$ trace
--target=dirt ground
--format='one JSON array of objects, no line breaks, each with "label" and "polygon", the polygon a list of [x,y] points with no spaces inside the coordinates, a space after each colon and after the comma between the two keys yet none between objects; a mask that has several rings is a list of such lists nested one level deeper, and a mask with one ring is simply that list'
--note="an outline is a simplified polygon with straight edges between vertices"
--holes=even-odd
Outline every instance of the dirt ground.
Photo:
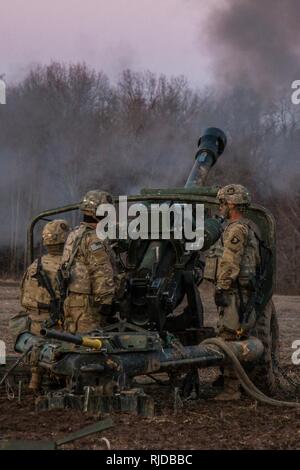
[{"label": "dirt ground", "polygon": [[[113,413],[114,427],[100,434],[85,438],[69,446],[72,449],[106,449],[106,443],[100,438],[105,437],[109,442],[112,449],[228,449],[300,449],[300,410],[289,408],[276,408],[256,403],[245,396],[239,402],[229,403],[218,403],[210,399],[199,399],[185,402],[182,408],[174,409],[174,391],[168,386],[153,385],[146,385],[146,391],[155,398],[156,414],[154,418],[142,418],[126,413]],[[28,392],[24,391],[20,404],[16,398],[8,400],[5,388],[1,386],[0,395],[0,441],[6,439],[32,439],[55,440],[98,420],[101,417],[72,410],[35,412],[34,399]],[[274,300],[278,314],[280,329],[281,365],[287,374],[300,382],[300,366],[293,366],[291,360],[292,350],[291,346],[293,341],[300,338],[300,322],[299,311],[300,297],[292,296],[275,296]],[[5,339],[7,346],[7,352],[11,353],[13,346],[8,327],[9,318],[19,311],[18,286],[15,282],[3,281],[0,285],[0,339]],[[210,292],[203,285],[204,301],[206,312],[206,325],[215,325],[216,313]],[[283,381],[287,389],[279,391],[278,397],[294,400],[300,398],[300,389],[296,390]],[[217,371],[212,369],[199,372],[204,384],[209,389],[212,379],[217,376]]]}]

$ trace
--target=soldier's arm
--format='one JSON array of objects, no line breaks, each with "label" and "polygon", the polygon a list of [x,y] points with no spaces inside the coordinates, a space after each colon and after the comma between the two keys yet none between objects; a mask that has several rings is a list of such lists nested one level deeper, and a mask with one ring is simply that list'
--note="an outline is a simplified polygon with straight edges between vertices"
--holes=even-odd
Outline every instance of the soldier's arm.
[{"label": "soldier's arm", "polygon": [[71,232],[70,232],[65,243],[62,257],[61,264],[63,264],[69,260],[72,253],[73,248],[76,237],[77,232],[74,230]]},{"label": "soldier's arm", "polygon": [[218,271],[217,284],[217,289],[230,289],[233,285],[239,274],[242,256],[243,256],[248,235],[248,227],[241,224],[232,224],[224,233],[224,248],[223,255],[221,259]]},{"label": "soldier's arm", "polygon": [[115,293],[114,271],[109,254],[105,246],[105,242],[101,241],[96,237],[89,237],[86,248],[87,262],[92,288],[92,294],[96,303],[103,304],[111,304]]}]

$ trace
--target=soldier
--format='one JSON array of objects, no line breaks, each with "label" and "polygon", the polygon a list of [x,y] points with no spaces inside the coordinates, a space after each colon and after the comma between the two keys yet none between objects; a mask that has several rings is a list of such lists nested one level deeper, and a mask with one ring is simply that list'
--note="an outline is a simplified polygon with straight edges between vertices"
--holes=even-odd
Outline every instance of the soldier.
[{"label": "soldier", "polygon": [[54,318],[56,313],[59,315],[58,311],[55,312],[59,299],[60,294],[56,280],[57,271],[61,263],[64,245],[69,232],[69,227],[67,221],[61,219],[48,222],[44,228],[42,234],[42,244],[46,247],[47,253],[33,262],[28,268],[25,273],[21,285],[21,305],[28,314],[30,321],[30,331],[34,334],[39,334],[42,324],[48,321],[48,327],[51,323],[55,323],[59,320]]},{"label": "soldier", "polygon": [[[237,340],[247,337],[250,331],[255,325],[256,317],[254,306],[248,305],[254,288],[257,269],[260,264],[260,236],[258,228],[253,222],[243,216],[251,201],[249,193],[242,185],[227,185],[218,191],[217,197],[220,204],[220,212],[227,222],[221,241],[217,244],[208,256],[205,277],[215,281],[215,302],[219,310],[218,335],[226,340]],[[224,391],[215,398],[220,400],[239,399],[239,383],[231,368],[225,368],[224,375]]]},{"label": "soldier", "polygon": [[97,206],[104,203],[112,203],[112,197],[106,192],[97,190],[87,192],[80,205],[80,209],[83,214],[83,222],[70,233],[64,248],[62,270],[67,281],[67,295],[64,306],[65,318],[65,329],[72,333],[78,332],[83,333],[98,329],[105,323],[104,316],[110,315],[112,303],[116,288],[116,271],[113,253],[107,241],[99,239],[96,233],[96,227],[99,220],[96,215]]},{"label": "soldier", "polygon": [[[59,324],[60,317],[63,311],[59,312],[60,306],[60,292],[56,280],[57,271],[61,263],[63,248],[69,232],[69,227],[67,222],[61,219],[52,221],[46,224],[42,233],[42,242],[46,249],[47,253],[33,262],[28,268],[25,273],[21,285],[21,304],[27,315],[27,330],[38,336],[42,325],[49,327]],[[40,372],[36,366],[33,351],[30,359],[32,375],[29,387],[34,390],[38,389],[40,384],[41,378]]]}]

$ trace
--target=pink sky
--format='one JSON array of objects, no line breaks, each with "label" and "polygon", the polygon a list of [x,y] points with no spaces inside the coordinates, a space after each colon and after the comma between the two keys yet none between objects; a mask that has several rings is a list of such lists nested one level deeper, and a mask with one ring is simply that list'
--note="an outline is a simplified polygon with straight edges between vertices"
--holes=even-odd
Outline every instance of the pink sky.
[{"label": "pink sky", "polygon": [[116,79],[121,70],[128,67],[138,70],[148,69],[155,72],[161,72],[171,75],[185,74],[193,85],[203,85],[209,78],[207,66],[208,62],[203,55],[201,49],[201,25],[214,2],[205,0],[51,0],[2,0],[1,9],[0,50],[0,73],[6,73],[7,80],[16,80],[22,77],[30,65],[38,62],[47,64],[52,60],[69,62],[84,61],[97,69],[103,69],[111,78]]}]

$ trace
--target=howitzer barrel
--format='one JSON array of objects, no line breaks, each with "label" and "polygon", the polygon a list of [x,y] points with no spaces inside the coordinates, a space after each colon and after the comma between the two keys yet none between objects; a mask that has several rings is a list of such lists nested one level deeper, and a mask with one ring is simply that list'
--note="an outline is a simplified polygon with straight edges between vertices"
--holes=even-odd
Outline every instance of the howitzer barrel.
[{"label": "howitzer barrel", "polygon": [[49,339],[53,339],[87,347],[95,349],[101,349],[102,345],[102,341],[98,338],[93,338],[91,337],[72,334],[44,328],[40,329],[40,335],[45,338]]},{"label": "howitzer barrel", "polygon": [[218,158],[223,152],[226,146],[227,140],[225,133],[219,129],[214,127],[205,129],[205,130],[199,140],[198,145],[199,148],[195,157],[195,163],[184,187],[199,186],[203,186],[207,178],[210,169],[216,162]]},{"label": "howitzer barrel", "polygon": [[[226,354],[221,348],[215,345],[201,344],[194,346],[187,346],[183,347],[181,353],[176,349],[170,347],[160,351],[150,352],[129,353],[115,354],[110,356],[115,362],[119,364],[119,369],[129,377],[166,370],[182,368],[193,366],[200,368],[204,368],[225,365],[228,361]],[[239,361],[245,364],[249,364],[257,362],[262,355],[264,348],[262,342],[256,338],[252,337],[243,341],[232,341],[228,343]]]},{"label": "howitzer barrel", "polygon": [[[114,374],[120,372],[129,377],[173,369],[184,368],[191,366],[201,368],[219,366],[228,364],[226,352],[216,344],[201,343],[194,346],[182,346],[180,350],[173,348],[166,348],[153,351],[123,352],[110,353],[99,351],[92,354],[81,350],[76,354],[73,350],[71,354],[64,348],[58,362],[53,362],[53,354],[46,341],[40,345],[40,366],[51,370],[58,375],[72,376],[81,370],[85,373],[88,369],[98,374],[105,370]],[[231,341],[226,343],[242,364],[254,364],[259,360],[265,348],[259,338],[251,337],[242,341]],[[24,353],[30,346],[40,343],[40,338],[28,332],[24,332],[18,338],[15,347],[16,352]],[[72,335],[51,330],[47,331],[47,337],[64,341],[68,338],[80,342],[82,338],[78,335]],[[46,337],[46,331],[43,336]]]},{"label": "howitzer barrel", "polygon": [[[188,364],[198,365],[199,368],[219,365],[223,365],[226,363],[227,359],[226,355],[222,349],[217,346],[204,345],[200,343],[200,345],[185,347],[186,356],[178,359],[178,352],[175,352],[174,349],[168,349],[164,350],[164,354],[160,361],[161,368],[164,369],[180,367]],[[243,363],[253,363],[259,359],[263,352],[263,344],[256,338],[252,337],[243,341],[232,341],[229,343],[230,347],[238,359]]]}]

